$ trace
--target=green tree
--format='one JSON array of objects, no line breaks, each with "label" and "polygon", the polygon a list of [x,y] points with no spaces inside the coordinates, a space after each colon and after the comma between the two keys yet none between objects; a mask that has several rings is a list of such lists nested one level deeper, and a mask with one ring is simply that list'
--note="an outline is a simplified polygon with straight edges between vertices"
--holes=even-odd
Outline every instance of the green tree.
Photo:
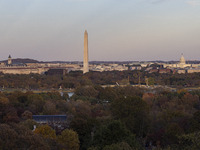
[{"label": "green tree", "polygon": [[75,92],[75,95],[79,96],[92,97],[96,98],[98,95],[98,91],[92,86],[84,86],[77,88]]},{"label": "green tree", "polygon": [[190,121],[190,130],[189,128],[190,132],[200,131],[200,110],[196,112],[193,114],[193,116]]},{"label": "green tree", "polygon": [[180,136],[179,137],[179,143],[178,145],[179,149],[186,150],[199,150],[200,148],[200,132],[195,132],[193,133],[187,134]]},{"label": "green tree", "polygon": [[143,101],[141,97],[135,96],[123,96],[125,97],[121,97],[115,100],[111,103],[111,110],[113,114],[116,119],[120,119],[123,123],[124,122],[128,129],[138,136],[142,137],[143,136],[147,133],[148,126],[149,122],[148,123],[149,118],[148,117],[148,113],[149,109],[147,104]]},{"label": "green tree", "polygon": [[63,93],[63,98],[64,100],[68,100],[69,98],[69,97],[68,93]]},{"label": "green tree", "polygon": [[154,78],[150,77],[148,79],[148,84],[150,85],[154,85],[155,83],[155,82]]},{"label": "green tree", "polygon": [[27,120],[21,122],[18,124],[22,125],[31,130],[33,130],[34,126],[34,125],[38,126],[38,123],[35,121],[31,119],[27,119]]},{"label": "green tree", "polygon": [[131,147],[135,147],[138,148],[140,147],[135,137],[130,131],[126,129],[125,125],[123,125],[120,121],[116,121],[114,120],[105,125],[103,125],[98,129],[97,130],[94,135],[93,145],[102,148],[106,146],[107,145],[109,145],[117,143],[123,142],[123,141],[128,143]]},{"label": "green tree", "polygon": [[28,104],[27,105],[29,106],[29,110],[34,113],[37,114],[41,113],[43,111],[43,107],[45,103],[45,101],[41,95],[35,94],[29,94],[28,97]]},{"label": "green tree", "polygon": [[79,140],[78,135],[75,131],[68,129],[64,129],[66,130],[62,131],[61,136],[60,134],[57,138],[57,141],[63,145],[67,150],[79,150]]},{"label": "green tree", "polygon": [[176,123],[172,123],[166,126],[166,128],[165,139],[164,139],[166,143],[166,145],[170,145],[177,144],[178,142],[178,136],[182,135],[184,133],[182,128],[177,124]]},{"label": "green tree", "polygon": [[103,150],[136,150],[136,148],[131,148],[131,147],[128,143],[124,142],[120,142],[120,143],[109,145],[104,147]]},{"label": "green tree", "polygon": [[75,131],[78,133],[80,142],[80,149],[87,149],[90,145],[91,139],[92,141],[91,133],[95,125],[95,121],[89,118],[75,117],[70,124],[70,127]]},{"label": "green tree", "polygon": [[117,92],[113,89],[115,88],[107,87],[103,89],[100,89],[98,97],[99,99],[108,101],[112,101],[117,98]]}]

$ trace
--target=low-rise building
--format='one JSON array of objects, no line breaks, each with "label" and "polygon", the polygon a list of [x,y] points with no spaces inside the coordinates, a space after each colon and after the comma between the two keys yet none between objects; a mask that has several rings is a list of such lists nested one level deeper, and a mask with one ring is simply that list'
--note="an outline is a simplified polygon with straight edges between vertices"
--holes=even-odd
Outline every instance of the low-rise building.
[{"label": "low-rise building", "polygon": [[187,69],[187,73],[200,73],[200,68],[193,68],[191,69]]},{"label": "low-rise building", "polygon": [[159,73],[163,74],[164,73],[171,73],[173,71],[170,69],[159,69]]},{"label": "low-rise building", "polygon": [[182,69],[178,69],[177,72],[179,74],[185,74],[186,72],[186,70]]}]

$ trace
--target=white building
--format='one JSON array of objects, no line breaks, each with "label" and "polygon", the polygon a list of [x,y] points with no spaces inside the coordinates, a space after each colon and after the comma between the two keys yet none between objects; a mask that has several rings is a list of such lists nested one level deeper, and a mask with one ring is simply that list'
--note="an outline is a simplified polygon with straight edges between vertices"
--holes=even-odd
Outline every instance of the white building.
[{"label": "white building", "polygon": [[183,58],[183,53],[180,59],[179,63],[173,64],[163,64],[163,67],[166,68],[181,68],[192,67],[192,64],[187,64],[184,57]]}]

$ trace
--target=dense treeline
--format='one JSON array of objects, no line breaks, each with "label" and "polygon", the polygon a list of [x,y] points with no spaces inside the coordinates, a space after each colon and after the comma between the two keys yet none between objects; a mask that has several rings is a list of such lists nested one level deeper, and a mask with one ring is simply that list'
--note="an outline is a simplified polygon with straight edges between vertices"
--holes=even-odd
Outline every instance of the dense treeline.
[{"label": "dense treeline", "polygon": [[[77,87],[73,96],[69,99],[66,93],[62,96],[58,92],[54,92],[35,94],[31,92],[22,93],[18,91],[11,93],[0,93],[0,149],[61,149],[74,150],[78,149],[85,150],[119,150],[123,149],[130,150],[141,150],[146,148],[151,149],[153,148],[158,149],[189,150],[191,149],[198,150],[200,146],[200,91],[195,91],[189,92],[184,90],[180,90],[176,92],[172,92],[159,89],[159,90],[151,92],[144,89],[136,88],[130,86],[110,88],[102,88],[101,86],[88,84]],[[37,124],[32,118],[33,114],[49,115],[60,114],[67,114],[69,123],[69,127],[61,132],[58,132],[49,126]],[[33,132],[33,125],[38,126]]]},{"label": "dense treeline", "polygon": [[[141,89],[130,87],[120,88],[122,87],[100,89],[99,87],[86,86],[81,88],[77,89],[76,94],[74,97],[76,99],[84,99],[91,100],[91,104],[95,101],[100,104],[101,104],[110,112],[108,116],[103,117],[108,119],[101,122],[100,126],[94,133],[98,135],[93,137],[99,139],[100,144],[94,143],[96,149],[101,149],[105,146],[109,145],[114,147],[113,143],[114,144],[120,144],[120,142],[126,142],[130,147],[138,149],[143,149],[139,146],[146,147],[154,147],[158,148],[185,149],[199,149],[199,141],[200,143],[199,131],[200,119],[199,121],[200,107],[200,98],[199,100],[200,93],[199,91],[189,92],[182,90],[175,92],[164,91],[160,90],[153,94],[148,92]],[[137,143],[135,143],[133,147],[125,138],[121,137],[123,140],[118,142],[114,141],[113,137],[118,137],[115,135],[120,135],[118,132],[119,128],[113,127],[115,130],[109,131],[109,123],[117,123],[114,121],[119,121],[129,132],[135,136]],[[81,93],[80,91],[88,91],[88,92]],[[101,140],[105,138],[105,143]],[[126,137],[130,137],[127,134]],[[107,141],[113,141],[110,143]],[[132,139],[131,141],[136,141]],[[110,137],[107,135],[111,135]]]},{"label": "dense treeline", "polygon": [[90,72],[84,75],[80,72],[71,72],[68,74],[64,76],[58,75],[36,75],[38,74],[23,75],[1,74],[0,77],[0,86],[6,88],[12,88],[35,89],[46,89],[53,88],[57,89],[61,86],[64,88],[76,88],[80,86],[89,85],[103,85],[116,84],[116,82],[120,84],[126,85],[129,84],[138,84],[140,78],[140,83],[142,84],[146,84],[146,80],[148,77],[148,84],[151,85],[166,85],[176,87],[195,87],[200,86],[200,73],[186,74],[161,74],[155,73],[149,74],[148,72],[142,71],[113,71],[111,72]]}]

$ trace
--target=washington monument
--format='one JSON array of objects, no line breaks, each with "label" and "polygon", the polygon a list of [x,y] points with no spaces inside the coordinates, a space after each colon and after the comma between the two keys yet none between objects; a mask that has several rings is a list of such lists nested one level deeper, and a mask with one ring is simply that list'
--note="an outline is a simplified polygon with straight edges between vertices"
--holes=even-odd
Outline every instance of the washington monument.
[{"label": "washington monument", "polygon": [[88,55],[88,35],[87,30],[85,30],[84,37],[84,53],[83,68],[83,74],[87,73],[88,72],[89,72]]}]

